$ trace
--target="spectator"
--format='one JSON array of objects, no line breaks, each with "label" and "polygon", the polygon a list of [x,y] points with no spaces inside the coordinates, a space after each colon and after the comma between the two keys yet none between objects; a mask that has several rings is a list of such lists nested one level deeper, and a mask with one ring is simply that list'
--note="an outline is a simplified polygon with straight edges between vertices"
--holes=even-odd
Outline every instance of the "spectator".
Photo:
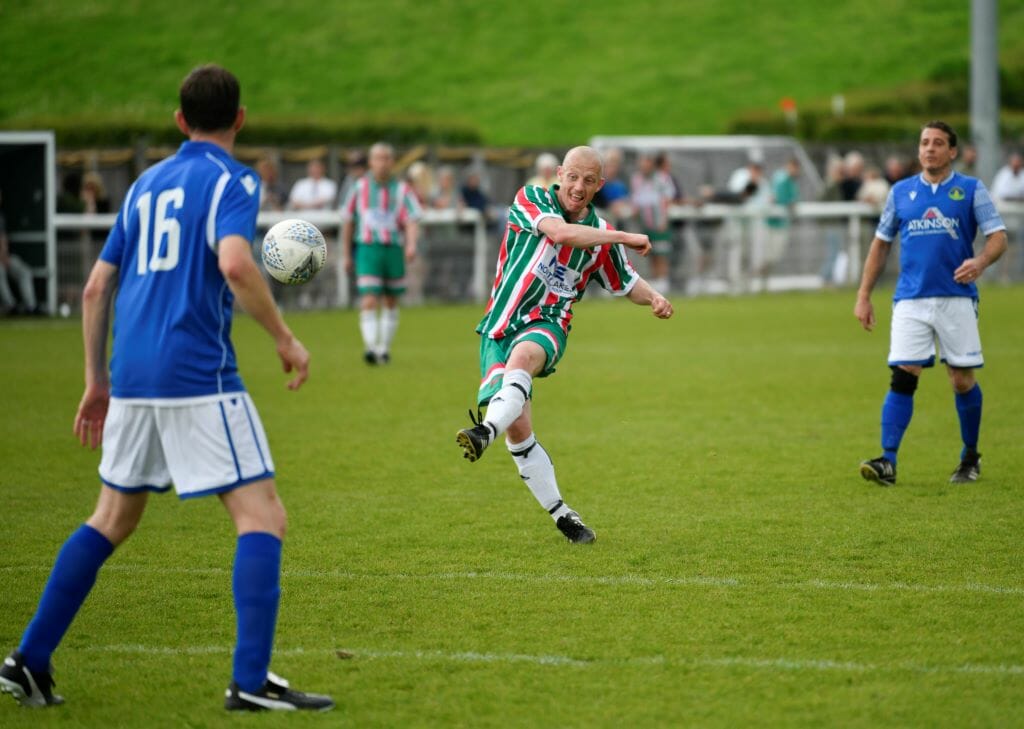
[{"label": "spectator", "polygon": [[289,209],[298,211],[307,210],[324,210],[330,207],[337,198],[337,184],[332,180],[325,177],[325,166],[322,159],[312,159],[307,166],[307,177],[298,180],[292,187],[288,202]]},{"label": "spectator", "polygon": [[958,157],[954,162],[954,170],[963,174],[974,177],[977,160],[977,149],[972,145],[966,145],[962,150]]},{"label": "spectator", "polygon": [[461,191],[462,198],[466,206],[477,210],[487,219],[489,216],[489,198],[483,190],[480,173],[474,170],[469,170],[466,175]]},{"label": "spectator", "polygon": [[80,194],[83,205],[83,212],[94,214],[110,213],[111,205],[101,176],[96,171],[90,171],[84,175]]},{"label": "spectator", "polygon": [[659,291],[667,293],[670,287],[670,256],[672,252],[672,242],[668,219],[668,210],[674,191],[670,178],[657,168],[655,156],[645,153],[639,157],[637,170],[631,178],[631,200],[640,224],[642,233],[648,236],[651,242],[650,275],[650,284]]},{"label": "spectator", "polygon": [[1013,152],[1009,157],[1006,165],[999,169],[994,178],[991,191],[992,196],[998,201],[1024,202],[1024,156],[1017,152]]},{"label": "spectator", "polygon": [[61,189],[58,194],[56,204],[57,212],[62,213],[83,213],[85,210],[85,205],[82,199],[82,174],[76,171],[72,171],[65,174],[62,182]]},{"label": "spectator", "polygon": [[774,173],[770,182],[770,188],[773,204],[786,208],[786,213],[783,217],[773,216],[766,218],[764,235],[755,237],[755,241],[759,241],[760,245],[753,248],[753,265],[755,273],[762,278],[762,290],[767,290],[767,276],[773,266],[782,258],[788,245],[790,234],[792,211],[799,198],[799,188],[800,164],[798,159],[791,157],[784,166]]},{"label": "spectator", "polygon": [[260,198],[260,211],[280,211],[284,209],[287,196],[283,185],[280,180],[278,166],[272,159],[264,157],[257,162],[256,170],[261,179]]},{"label": "spectator", "polygon": [[[996,202],[1024,203],[1024,158],[1019,152],[1013,152],[1008,159],[1008,163],[997,172],[993,181],[991,193]],[[1015,259],[1014,264],[1019,275],[1024,261],[1024,220],[1019,216],[1008,212],[1004,218],[1011,232],[1010,238],[1014,245],[1009,256],[1004,257],[999,269],[1000,277],[1004,283],[1009,282],[1011,261]]]},{"label": "spectator", "polygon": [[621,220],[632,216],[632,211],[629,201],[629,190],[627,184],[620,179],[622,156],[621,150],[613,148],[604,153],[604,169],[605,181],[604,185],[595,195],[593,202],[595,206],[609,213],[610,217],[616,220]]},{"label": "spectator", "polygon": [[437,179],[437,186],[429,202],[432,208],[440,210],[460,210],[465,206],[456,184],[456,176],[453,168],[449,166],[444,166],[439,169]]},{"label": "spectator", "polygon": [[407,169],[405,177],[407,183],[416,197],[421,208],[427,206],[434,193],[434,184],[433,173],[430,167],[425,163],[421,161],[414,161]]},{"label": "spectator", "polygon": [[[11,253],[8,239],[3,211],[0,206],[0,315],[8,315],[14,313],[38,314],[42,312],[37,304],[31,268],[18,256]],[[21,305],[15,300],[8,283],[8,275],[16,281],[21,298]]]},{"label": "spectator", "polygon": [[904,159],[897,155],[890,155],[885,162],[885,173],[884,177],[890,186],[910,175]]},{"label": "spectator", "polygon": [[868,166],[865,171],[862,183],[857,191],[856,200],[869,204],[879,209],[884,205],[890,189],[890,182],[883,176],[878,168],[874,166]]},{"label": "spectator", "polygon": [[864,166],[865,164],[863,156],[858,152],[852,151],[847,153],[844,159],[844,167],[843,178],[840,183],[840,187],[841,199],[845,201],[855,201],[857,198],[857,193],[863,181]]},{"label": "spectator", "polygon": [[535,174],[525,183],[528,185],[538,185],[548,189],[557,182],[556,172],[558,165],[558,160],[553,154],[544,152],[536,157],[535,166]]},{"label": "spectator", "polygon": [[[841,248],[845,229],[841,223],[826,221],[824,231],[826,246],[826,256],[819,273],[825,286],[841,285],[846,279],[849,268],[849,254]],[[827,159],[825,173],[825,186],[820,199],[825,202],[837,202],[842,200],[841,184],[844,177],[844,162],[842,157],[833,154]]]},{"label": "spectator", "polygon": [[[727,183],[726,191],[735,196],[740,201],[747,201],[757,190],[763,175],[763,167],[764,155],[760,149],[754,148],[749,151],[747,163],[732,172]],[[752,180],[756,183],[754,187],[749,186]]]}]

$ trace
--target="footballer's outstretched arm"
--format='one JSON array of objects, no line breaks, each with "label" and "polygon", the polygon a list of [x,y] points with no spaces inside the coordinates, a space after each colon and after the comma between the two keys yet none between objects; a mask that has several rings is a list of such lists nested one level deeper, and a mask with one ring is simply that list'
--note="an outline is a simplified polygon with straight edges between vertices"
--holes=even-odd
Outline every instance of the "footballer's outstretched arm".
[{"label": "footballer's outstretched arm", "polygon": [[652,247],[647,235],[609,229],[603,230],[584,225],[569,223],[557,217],[546,217],[537,224],[538,230],[556,244],[577,248],[590,248],[600,245],[619,243],[635,251],[645,257]]},{"label": "footballer's outstretched arm", "polygon": [[249,241],[238,235],[230,235],[221,240],[218,249],[218,266],[233,293],[247,313],[255,319],[273,338],[285,372],[295,371],[296,375],[288,384],[289,389],[297,389],[308,379],[309,354],[303,345],[293,334],[284,321],[274,301],[269,288],[254,259]]},{"label": "footballer's outstretched arm", "polygon": [[640,305],[650,305],[653,314],[658,318],[667,319],[673,315],[674,310],[669,300],[656,291],[646,280],[640,277],[626,296],[629,300]]}]

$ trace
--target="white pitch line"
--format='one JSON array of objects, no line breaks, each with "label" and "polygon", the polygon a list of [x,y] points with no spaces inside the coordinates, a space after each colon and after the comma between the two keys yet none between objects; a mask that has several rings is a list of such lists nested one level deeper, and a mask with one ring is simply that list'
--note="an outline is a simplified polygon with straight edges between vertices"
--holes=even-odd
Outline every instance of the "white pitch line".
[{"label": "white pitch line", "polygon": [[[935,665],[912,663],[883,664],[840,661],[825,659],[771,658],[736,656],[714,657],[705,656],[689,657],[646,656],[640,657],[584,659],[558,655],[539,655],[508,653],[484,653],[468,651],[343,649],[354,660],[386,660],[481,664],[526,664],[561,667],[634,667],[659,666],[686,668],[739,668],[785,672],[813,671],[817,672],[874,673],[880,672],[1017,676],[1024,676],[1024,666],[1013,664],[973,664]],[[154,655],[229,655],[233,649],[226,646],[151,646],[138,644],[75,647],[69,646],[66,650],[123,654]],[[274,650],[277,656],[296,656],[307,655],[321,657],[337,654],[337,650],[296,648]]]},{"label": "white pitch line", "polygon": [[[881,583],[869,583],[823,580],[785,581],[748,580],[735,577],[698,575],[683,576],[649,577],[637,575],[572,575],[466,571],[415,574],[409,573],[361,573],[338,570],[282,570],[282,578],[335,579],[357,581],[492,581],[535,583],[566,583],[579,585],[678,586],[792,590],[813,589],[846,592],[875,592],[886,591],[920,593],[966,593],[1017,596],[1024,596],[1024,587],[992,585],[977,583],[947,584],[925,584],[901,582]],[[146,565],[110,564],[103,570],[143,574],[230,575],[231,569],[217,567],[200,568],[152,567]],[[52,565],[16,565],[0,567],[0,572],[29,571],[49,571]]]}]

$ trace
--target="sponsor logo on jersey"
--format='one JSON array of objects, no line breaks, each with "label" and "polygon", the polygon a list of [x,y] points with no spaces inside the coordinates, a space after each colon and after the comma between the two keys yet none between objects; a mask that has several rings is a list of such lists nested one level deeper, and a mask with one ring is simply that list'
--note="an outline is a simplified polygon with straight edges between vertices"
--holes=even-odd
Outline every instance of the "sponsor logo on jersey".
[{"label": "sponsor logo on jersey", "polygon": [[916,190],[912,190],[909,194],[911,201],[915,200],[917,196],[917,192]]},{"label": "sponsor logo on jersey", "polygon": [[924,235],[939,232],[946,232],[955,240],[959,240],[959,219],[945,217],[937,207],[929,207],[921,218],[908,221],[907,230],[909,235]]},{"label": "sponsor logo on jersey", "polygon": [[575,284],[578,273],[558,261],[558,254],[554,252],[547,261],[542,260],[537,263],[534,270],[537,276],[544,281],[549,290],[563,298],[575,296]]},{"label": "sponsor logo on jersey", "polygon": [[954,187],[948,192],[948,197],[952,200],[957,201],[964,200],[966,196],[965,192],[962,188],[958,187]]},{"label": "sponsor logo on jersey", "polygon": [[252,196],[255,192],[257,188],[257,184],[253,177],[247,174],[241,178],[241,183],[249,195]]}]

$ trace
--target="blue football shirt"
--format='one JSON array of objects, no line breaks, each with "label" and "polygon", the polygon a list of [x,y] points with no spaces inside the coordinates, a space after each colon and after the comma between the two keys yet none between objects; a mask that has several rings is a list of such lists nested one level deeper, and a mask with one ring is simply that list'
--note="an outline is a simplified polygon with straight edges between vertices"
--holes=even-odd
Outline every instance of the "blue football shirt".
[{"label": "blue football shirt", "polygon": [[900,243],[900,272],[893,300],[933,297],[960,297],[979,298],[975,283],[960,284],[953,279],[954,272],[965,260],[974,256],[974,240],[979,228],[985,236],[1006,228],[981,180],[958,173],[953,173],[942,182],[934,185],[918,175],[899,181],[891,188],[875,236],[890,243],[899,233]]},{"label": "blue football shirt", "polygon": [[113,347],[111,362],[111,393],[118,398],[182,398],[243,391],[230,335],[234,297],[218,267],[218,242],[228,235],[239,235],[250,241],[254,238],[259,204],[259,177],[214,143],[185,141],[176,154],[145,171],[129,190],[99,258],[118,267],[119,285],[114,304]]}]

